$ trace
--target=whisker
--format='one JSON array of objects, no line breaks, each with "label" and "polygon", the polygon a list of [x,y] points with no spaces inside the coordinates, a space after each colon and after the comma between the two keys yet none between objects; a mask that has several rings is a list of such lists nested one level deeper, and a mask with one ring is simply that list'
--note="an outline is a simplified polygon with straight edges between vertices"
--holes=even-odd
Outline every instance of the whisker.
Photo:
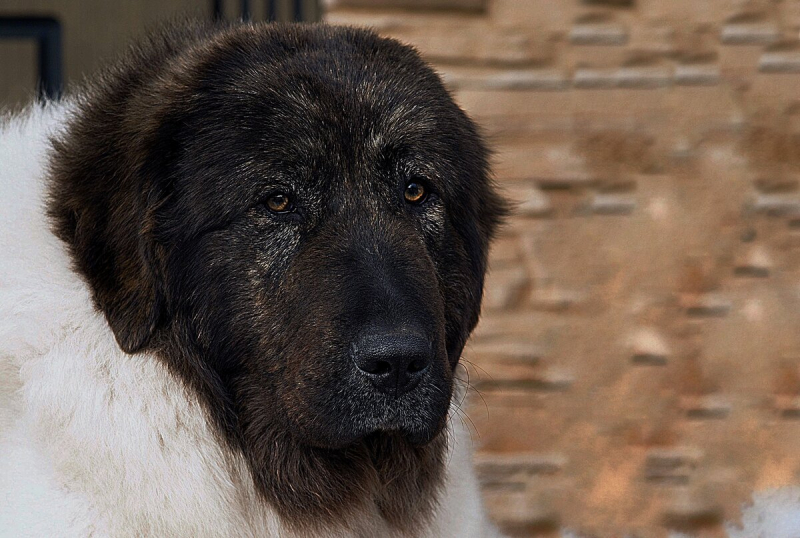
[{"label": "whisker", "polygon": [[[478,441],[480,438],[480,433],[477,427],[472,419],[463,411],[463,410],[459,409],[457,410],[461,417],[462,423],[467,428],[470,433],[470,440],[475,443],[475,439],[473,437],[473,430]],[[469,423],[463,422],[465,418]]]},{"label": "whisker", "polygon": [[462,365],[458,364],[463,367],[467,375],[467,379],[465,380],[456,376],[454,378],[461,382],[465,384],[466,390],[462,399],[459,403],[459,407],[463,407],[463,402],[466,397],[469,390],[472,390],[476,392],[484,405],[487,421],[489,417],[489,409],[488,404],[480,390],[474,386],[471,382],[470,378],[469,369]]},{"label": "whisker", "polygon": [[484,374],[491,380],[493,380],[493,376],[487,371],[483,368],[474,362],[468,360],[462,357],[459,363],[464,362],[468,364],[477,370],[480,370]]}]

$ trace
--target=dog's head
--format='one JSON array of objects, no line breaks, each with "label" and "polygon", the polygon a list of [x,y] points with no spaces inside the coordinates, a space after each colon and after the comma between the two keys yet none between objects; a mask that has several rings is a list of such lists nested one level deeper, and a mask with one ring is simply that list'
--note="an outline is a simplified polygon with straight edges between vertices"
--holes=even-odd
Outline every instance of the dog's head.
[{"label": "dog's head", "polygon": [[464,345],[478,319],[489,239],[505,207],[487,177],[487,152],[472,122],[453,102],[436,75],[411,48],[362,30],[307,26],[242,26],[172,30],[126,57],[93,91],[63,138],[56,142],[52,209],[59,235],[67,241],[122,349],[131,353],[151,349],[203,395],[225,434],[242,448],[268,495],[277,467],[292,468],[276,446],[286,444],[344,470],[350,458],[361,467],[398,447],[421,458],[437,459],[424,451],[444,428],[450,402],[455,368]]}]

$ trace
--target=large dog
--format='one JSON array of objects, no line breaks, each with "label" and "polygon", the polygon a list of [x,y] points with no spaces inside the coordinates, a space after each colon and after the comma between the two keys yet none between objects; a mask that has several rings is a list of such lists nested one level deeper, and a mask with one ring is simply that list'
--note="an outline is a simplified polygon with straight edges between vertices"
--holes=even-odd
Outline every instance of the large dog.
[{"label": "large dog", "polygon": [[65,102],[34,107],[3,122],[0,146],[0,533],[16,536],[486,536],[495,533],[484,516],[470,462],[470,440],[453,414],[461,397],[453,377],[462,349],[478,319],[489,241],[505,209],[488,176],[487,151],[474,125],[452,100],[436,75],[411,48],[362,30],[316,26],[182,24],[155,34]]}]

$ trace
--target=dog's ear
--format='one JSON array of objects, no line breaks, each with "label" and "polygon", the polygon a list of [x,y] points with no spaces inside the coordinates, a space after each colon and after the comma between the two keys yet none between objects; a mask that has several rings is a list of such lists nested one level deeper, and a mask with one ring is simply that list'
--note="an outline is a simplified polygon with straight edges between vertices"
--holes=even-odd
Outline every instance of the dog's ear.
[{"label": "dog's ear", "polygon": [[134,189],[121,188],[115,192],[104,190],[100,192],[73,191],[69,197],[65,194],[50,208],[56,219],[56,230],[59,236],[67,242],[77,266],[91,287],[95,304],[104,314],[121,349],[131,354],[146,348],[164,314],[163,269],[163,257],[154,239],[155,211],[151,195],[137,196]]},{"label": "dog's ear", "polygon": [[[452,241],[458,261],[453,260],[453,265],[460,268],[459,273],[445,276],[445,297],[449,298],[446,307],[450,313],[448,317],[447,347],[452,366],[456,364],[469,337],[479,320],[483,296],[484,281],[488,265],[488,256],[491,241],[498,227],[502,225],[508,210],[508,206],[505,200],[498,195],[494,202],[484,204],[482,208],[470,216],[463,216],[455,221],[455,234],[457,238]],[[487,185],[486,195],[490,197],[497,194],[491,186]],[[442,269],[446,274],[449,269]]]},{"label": "dog's ear", "polygon": [[445,287],[451,287],[443,293],[448,297],[448,353],[454,368],[471,333],[478,323],[482,305],[484,282],[488,266],[488,258],[491,241],[512,211],[512,206],[493,181],[488,163],[488,151],[474,124],[459,110],[461,125],[459,155],[459,162],[463,167],[459,175],[464,183],[459,202],[449,209],[455,237],[450,242],[460,260],[449,265],[461,267],[460,274],[447,276]]},{"label": "dog's ear", "polygon": [[66,128],[54,138],[50,166],[50,197],[48,207],[56,235],[67,243],[77,270],[89,284],[96,305],[104,314],[121,348],[130,354],[150,347],[154,335],[169,317],[169,298],[166,292],[166,256],[168,240],[161,236],[160,218],[171,195],[177,154],[180,148],[177,135],[184,109],[193,103],[192,94],[198,82],[194,78],[193,62],[200,63],[204,55],[185,54],[178,62],[175,57],[192,48],[189,44],[212,34],[217,29],[213,25],[187,24],[155,34],[127,53],[124,61],[111,65],[97,76],[98,84],[88,87],[72,105]]},{"label": "dog's ear", "polygon": [[120,348],[131,354],[145,349],[165,316],[165,253],[156,240],[159,208],[163,206],[166,160],[170,153],[169,136],[165,146],[159,143],[157,128],[143,133],[144,120],[134,123],[139,131],[120,122],[110,122],[104,114],[88,108],[70,127],[67,135],[53,141],[55,153],[51,166],[51,194],[48,210],[54,222],[54,231],[68,246],[76,267],[89,284],[95,304],[104,314]]}]

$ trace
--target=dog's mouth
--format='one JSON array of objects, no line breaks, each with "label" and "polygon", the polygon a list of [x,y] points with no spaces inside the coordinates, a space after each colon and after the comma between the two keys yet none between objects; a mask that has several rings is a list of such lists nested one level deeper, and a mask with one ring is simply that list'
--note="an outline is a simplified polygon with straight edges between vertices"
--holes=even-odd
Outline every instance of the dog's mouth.
[{"label": "dog's mouth", "polygon": [[324,413],[318,417],[313,424],[299,427],[304,444],[317,448],[328,449],[345,449],[371,438],[386,436],[403,440],[412,446],[419,447],[425,446],[435,440],[445,428],[447,422],[449,397],[446,402],[429,402],[425,405],[418,402],[408,402],[400,400],[381,405],[365,405],[360,413],[341,415]]},{"label": "dog's mouth", "polygon": [[411,430],[400,427],[387,427],[366,431],[360,435],[355,435],[332,442],[327,438],[318,439],[312,438],[303,439],[303,443],[310,448],[338,452],[346,455],[354,450],[359,450],[359,447],[384,444],[388,442],[405,445],[411,448],[423,448],[436,442],[441,437],[444,427],[427,430]]},{"label": "dog's mouth", "polygon": [[[306,375],[284,385],[284,389],[277,396],[294,436],[306,446],[327,449],[341,449],[356,444],[372,435],[401,437],[413,446],[423,446],[433,441],[445,428],[450,407],[453,383],[450,371],[441,355],[435,355],[423,369],[415,369],[412,360],[397,361],[388,367],[389,373],[385,375],[377,366],[369,365],[353,366],[350,357],[335,357],[321,363],[330,366],[329,375],[323,375],[321,368],[313,372],[314,377]],[[391,373],[401,361],[406,379]]]},{"label": "dog's mouth", "polygon": [[382,425],[367,433],[364,437],[387,435],[393,437],[399,437],[405,440],[413,446],[423,446],[431,442],[441,433],[444,428],[445,420],[440,420],[431,427],[425,424],[409,424],[404,421],[396,422],[390,422]]},{"label": "dog's mouth", "polygon": [[367,424],[362,427],[350,429],[346,431],[340,430],[332,436],[326,432],[322,435],[306,435],[303,440],[305,444],[314,448],[334,450],[346,449],[350,447],[375,438],[388,437],[395,439],[402,439],[410,445],[416,447],[422,447],[434,441],[443,432],[446,421],[444,419],[432,426],[411,425],[399,422],[389,422],[377,424]]}]

